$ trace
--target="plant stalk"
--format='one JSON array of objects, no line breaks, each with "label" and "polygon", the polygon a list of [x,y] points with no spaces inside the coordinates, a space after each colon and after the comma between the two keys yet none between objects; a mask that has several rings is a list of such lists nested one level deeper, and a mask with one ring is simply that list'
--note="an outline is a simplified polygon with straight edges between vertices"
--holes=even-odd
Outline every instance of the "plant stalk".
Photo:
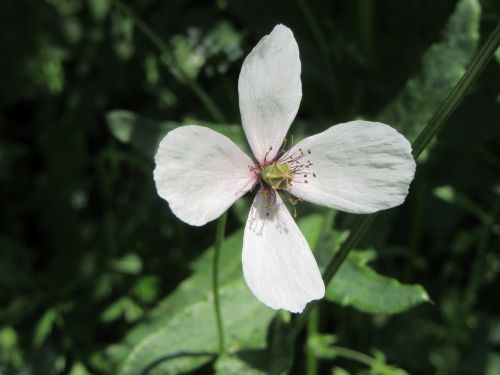
[{"label": "plant stalk", "polygon": [[224,239],[227,216],[227,211],[218,219],[214,247],[213,267],[212,278],[213,294],[214,306],[218,336],[219,346],[219,355],[225,354],[225,340],[223,322],[220,305],[219,292],[219,282],[218,278],[219,272],[219,267],[218,269],[221,248]]},{"label": "plant stalk", "polygon": [[[463,98],[479,76],[498,47],[500,40],[500,23],[499,23],[469,65],[467,69],[457,84],[435,113],[427,125],[420,133],[412,145],[412,153],[415,159],[423,152],[450,116],[458,106]],[[361,217],[355,224],[349,236],[340,249],[327,266],[323,274],[323,277],[326,287],[334,276],[351,251],[357,244],[364,235],[376,216],[376,214],[371,214]],[[316,301],[308,304],[304,312],[293,321],[291,329],[292,334],[297,335],[301,330],[307,321],[308,316],[317,303]]]}]

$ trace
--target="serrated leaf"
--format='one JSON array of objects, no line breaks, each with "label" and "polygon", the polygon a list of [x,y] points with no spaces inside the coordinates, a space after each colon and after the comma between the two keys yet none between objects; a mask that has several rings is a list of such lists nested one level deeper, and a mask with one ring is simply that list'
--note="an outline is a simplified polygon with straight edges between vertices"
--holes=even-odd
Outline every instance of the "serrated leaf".
[{"label": "serrated leaf", "polygon": [[[123,362],[127,356],[131,355],[131,351],[135,351],[140,344],[167,326],[170,326],[171,322],[177,315],[182,314],[194,305],[211,298],[212,292],[211,288],[212,268],[213,248],[208,248],[192,265],[193,274],[181,283],[175,291],[166,298],[154,309],[148,315],[148,319],[143,323],[138,325],[128,333],[123,341],[108,348],[107,353],[117,362]],[[239,283],[242,287],[247,288],[243,278],[241,266],[241,252],[243,236],[243,230],[238,230],[224,240],[221,251],[219,270],[219,285],[222,287],[230,284]],[[310,215],[300,220],[298,224],[311,247],[314,247],[319,235],[319,229],[324,218],[320,215]],[[193,368],[200,366],[207,361],[207,358],[197,360],[192,362]],[[226,303],[225,297],[221,295],[221,303],[223,310]],[[264,307],[264,311],[274,314],[273,310]],[[250,295],[250,300],[259,302],[254,296]],[[260,328],[267,330],[267,323]],[[226,334],[231,334],[228,328]]]},{"label": "serrated leaf", "polygon": [[478,0],[460,0],[456,6],[445,27],[440,41],[432,45],[425,53],[422,59],[420,72],[408,81],[403,89],[393,102],[386,108],[379,117],[379,121],[387,123],[401,131],[409,140],[414,140],[420,131],[430,119],[438,107],[445,99],[461,77],[475,53],[479,36],[480,6]]},{"label": "serrated leaf", "polygon": [[363,312],[375,314],[393,314],[405,311],[419,304],[430,301],[428,294],[422,286],[417,284],[403,284],[393,278],[380,275],[368,266],[366,263],[374,257],[374,253],[370,251],[353,251],[342,265],[332,281],[327,287],[326,294],[327,299],[346,306],[351,306]]},{"label": "serrated leaf", "polygon": [[[122,375],[155,374],[176,374],[194,369],[212,360],[218,348],[217,334],[212,297],[191,305],[171,320],[161,329],[145,338],[129,355],[122,368]],[[265,341],[267,326],[275,312],[265,307],[251,294],[247,287],[240,279],[236,282],[221,289],[220,296],[223,302],[221,306],[226,334],[226,344],[231,353],[243,349],[257,349],[265,347]]]}]

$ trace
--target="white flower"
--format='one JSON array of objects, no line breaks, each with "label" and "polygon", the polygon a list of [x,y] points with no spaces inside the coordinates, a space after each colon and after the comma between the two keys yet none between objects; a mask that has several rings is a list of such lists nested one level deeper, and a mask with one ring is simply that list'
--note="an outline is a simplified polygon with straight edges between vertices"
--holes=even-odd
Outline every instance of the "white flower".
[{"label": "white flower", "polygon": [[156,165],[154,176],[159,195],[167,200],[174,214],[188,224],[200,226],[219,217],[238,199],[259,183],[260,188],[251,207],[244,233],[242,260],[244,276],[249,287],[256,297],[270,308],[301,312],[309,301],[323,298],[325,289],[317,264],[305,239],[295,223],[278,192],[332,208],[353,213],[371,213],[399,205],[404,201],[416,169],[409,142],[393,128],[385,124],[365,121],[354,121],[333,126],[325,131],[305,139],[283,154],[280,150],[286,134],[298,110],[302,94],[300,77],[301,69],[298,47],[291,30],[280,24],[270,34],[262,38],[243,63],[239,79],[239,103],[244,131],[253,152],[256,162],[246,155],[227,137],[208,128],[192,125],[180,127],[168,133],[161,142],[155,159]]}]

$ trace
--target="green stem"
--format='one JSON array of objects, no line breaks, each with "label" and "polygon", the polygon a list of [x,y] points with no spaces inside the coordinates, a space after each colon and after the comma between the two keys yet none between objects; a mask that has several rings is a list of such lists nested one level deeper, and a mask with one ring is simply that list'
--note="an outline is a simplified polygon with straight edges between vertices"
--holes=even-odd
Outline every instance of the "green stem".
[{"label": "green stem", "polygon": [[225,353],[225,343],[223,321],[221,313],[219,295],[219,288],[218,279],[219,271],[218,267],[221,249],[224,238],[226,224],[227,218],[227,212],[225,212],[219,219],[217,224],[215,241],[214,248],[213,268],[212,279],[214,306],[218,336],[219,346],[219,354],[222,355]]},{"label": "green stem", "polygon": [[[307,323],[307,336],[309,340],[316,335],[319,331],[319,308],[315,308],[310,314]],[[314,351],[308,344],[306,354],[306,375],[314,375],[318,374],[318,361]]]},{"label": "green stem", "polygon": [[374,367],[372,366],[376,363],[375,359],[363,353],[357,351],[342,347],[336,346],[332,346],[331,349],[334,350],[336,355],[343,358],[350,359],[363,364],[369,367]]},{"label": "green stem", "polygon": [[[422,153],[458,105],[462,99],[478,77],[494,53],[500,42],[500,22],[472,61],[462,77],[445,101],[441,105],[425,128],[421,132],[412,145],[413,153],[415,160]],[[340,250],[333,258],[327,266],[323,274],[325,285],[328,285],[350,252],[363,236],[376,216],[376,214],[372,214],[361,217],[354,226],[348,238],[343,244]],[[304,312],[295,319],[292,324],[292,334],[297,335],[307,321],[307,317],[318,302],[313,302],[308,304]]]},{"label": "green stem", "polygon": [[364,235],[374,219],[377,214],[371,214],[360,218],[356,223],[352,232],[345,242],[344,242],[339,251],[325,269],[323,273],[323,278],[327,286],[347,257],[350,252],[357,244]]},{"label": "green stem", "polygon": [[197,81],[193,80],[187,80],[187,84],[193,91],[198,97],[212,117],[216,122],[221,123],[227,123],[227,120],[215,103],[203,88]]},{"label": "green stem", "polygon": [[[121,0],[113,0],[116,7],[133,19],[136,26],[158,51],[162,57],[166,57],[170,61],[175,61],[177,60],[175,55],[171,53],[167,45],[149,25],[136,15],[134,11],[129,6],[124,4]],[[197,81],[187,76],[179,69],[179,74],[171,74],[181,82],[189,86],[205,107],[215,121],[219,123],[228,123],[222,112],[203,88]],[[165,60],[161,57],[160,61],[165,62]],[[167,68],[170,72],[170,68],[166,65]]]},{"label": "green stem", "polygon": [[488,246],[493,227],[496,222],[497,217],[500,210],[500,195],[498,195],[491,206],[490,214],[488,215],[489,219],[483,226],[479,239],[478,248],[473,260],[472,263],[470,275],[465,290],[464,307],[469,309],[472,308],[477,299],[477,293],[484,282],[485,277],[484,277],[487,259]]},{"label": "green stem", "polygon": [[[318,254],[319,250],[323,245],[325,240],[331,240],[331,231],[336,212],[335,210],[328,210],[323,217],[323,221],[319,236],[315,246],[314,253]],[[309,340],[316,335],[319,331],[320,311],[317,307],[309,316],[307,323],[307,336]],[[306,352],[306,375],[316,375],[318,372],[318,361],[315,352],[308,345]]]}]

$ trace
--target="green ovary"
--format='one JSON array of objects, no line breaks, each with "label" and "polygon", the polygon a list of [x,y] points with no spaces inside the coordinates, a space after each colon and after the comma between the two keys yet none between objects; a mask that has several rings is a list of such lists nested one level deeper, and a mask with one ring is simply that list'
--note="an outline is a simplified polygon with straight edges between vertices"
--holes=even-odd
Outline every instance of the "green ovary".
[{"label": "green ovary", "polygon": [[274,189],[288,189],[291,182],[292,182],[294,175],[289,165],[290,164],[284,164],[274,163],[264,168],[261,172],[261,177],[263,181]]}]

